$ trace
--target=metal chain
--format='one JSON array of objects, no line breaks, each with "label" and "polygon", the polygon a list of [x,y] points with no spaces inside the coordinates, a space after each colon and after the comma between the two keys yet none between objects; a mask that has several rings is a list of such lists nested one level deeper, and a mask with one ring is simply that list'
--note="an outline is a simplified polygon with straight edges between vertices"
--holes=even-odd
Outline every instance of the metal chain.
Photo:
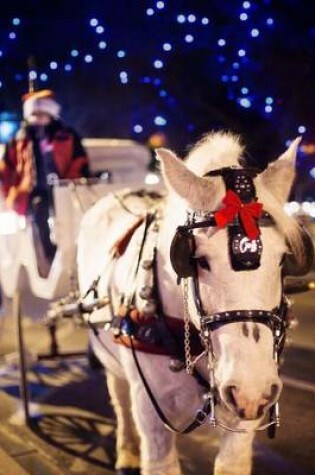
[{"label": "metal chain", "polygon": [[192,374],[193,370],[193,365],[191,357],[190,334],[190,320],[189,316],[188,297],[188,283],[187,279],[182,279],[183,302],[184,327],[184,346],[185,356],[186,370],[188,374]]}]

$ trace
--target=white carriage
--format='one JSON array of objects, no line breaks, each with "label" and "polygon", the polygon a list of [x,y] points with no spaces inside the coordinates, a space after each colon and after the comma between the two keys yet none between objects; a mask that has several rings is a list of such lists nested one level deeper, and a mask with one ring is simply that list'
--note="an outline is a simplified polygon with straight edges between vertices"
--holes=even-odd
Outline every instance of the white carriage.
[{"label": "white carriage", "polygon": [[24,269],[32,294],[43,299],[51,300],[65,295],[76,287],[76,239],[80,221],[84,213],[100,198],[110,192],[126,187],[143,187],[146,181],[148,165],[151,157],[149,149],[143,145],[130,140],[106,139],[87,139],[83,141],[89,156],[92,174],[99,178],[72,180],[60,180],[53,188],[55,211],[51,219],[51,231],[52,237],[57,246],[57,251],[49,270],[41,249],[40,241],[34,235],[30,217],[20,217],[14,212],[5,210],[3,204],[0,209],[0,280],[3,293],[8,297],[12,297],[17,289],[22,287],[21,271]]}]

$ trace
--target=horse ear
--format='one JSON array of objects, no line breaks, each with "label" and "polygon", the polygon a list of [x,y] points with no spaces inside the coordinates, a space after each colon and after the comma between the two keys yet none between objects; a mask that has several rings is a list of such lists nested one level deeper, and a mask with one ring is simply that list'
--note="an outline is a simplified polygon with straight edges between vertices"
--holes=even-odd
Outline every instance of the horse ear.
[{"label": "horse ear", "polygon": [[297,150],[302,137],[297,137],[290,145],[288,148],[276,161],[271,163],[268,167],[261,175],[264,184],[281,203],[285,203],[288,197],[295,178],[295,165]]},{"label": "horse ear", "polygon": [[157,158],[161,161],[162,167],[162,175],[168,188],[179,196],[187,201],[190,208],[198,210],[209,210],[213,207],[218,189],[218,183],[213,179],[203,178],[196,175],[185,166],[184,162],[177,158],[175,154],[169,150],[162,148],[156,149]]}]

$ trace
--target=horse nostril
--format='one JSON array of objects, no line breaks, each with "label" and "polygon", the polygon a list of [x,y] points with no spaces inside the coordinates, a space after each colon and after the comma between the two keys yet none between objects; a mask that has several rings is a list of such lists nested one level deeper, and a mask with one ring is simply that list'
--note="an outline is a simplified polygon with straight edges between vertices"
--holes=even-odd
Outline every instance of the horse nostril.
[{"label": "horse nostril", "polygon": [[245,419],[246,417],[245,410],[243,409],[239,409],[237,412],[239,418],[241,419]]}]

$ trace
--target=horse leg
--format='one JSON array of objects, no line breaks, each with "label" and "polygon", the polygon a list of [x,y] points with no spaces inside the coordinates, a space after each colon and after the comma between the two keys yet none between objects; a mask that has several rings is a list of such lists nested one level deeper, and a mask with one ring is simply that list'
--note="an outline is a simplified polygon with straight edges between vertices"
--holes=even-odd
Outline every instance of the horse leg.
[{"label": "horse leg", "polygon": [[165,429],[161,421],[158,417],[146,393],[144,393],[144,388],[138,389],[131,387],[131,396],[133,404],[132,406],[135,422],[139,432],[141,441],[141,475],[181,475],[181,471],[178,458],[175,442],[175,435],[169,431]]},{"label": "horse leg", "polygon": [[252,467],[252,446],[255,433],[256,432],[236,433],[225,431],[221,434],[220,449],[215,461],[215,466],[214,475],[250,475]]},{"label": "horse leg", "polygon": [[117,458],[115,466],[118,473],[124,474],[136,474],[140,464],[140,440],[134,422],[131,411],[130,390],[127,380],[118,377],[107,371],[107,384],[113,407],[116,415],[117,421],[116,446]]}]

